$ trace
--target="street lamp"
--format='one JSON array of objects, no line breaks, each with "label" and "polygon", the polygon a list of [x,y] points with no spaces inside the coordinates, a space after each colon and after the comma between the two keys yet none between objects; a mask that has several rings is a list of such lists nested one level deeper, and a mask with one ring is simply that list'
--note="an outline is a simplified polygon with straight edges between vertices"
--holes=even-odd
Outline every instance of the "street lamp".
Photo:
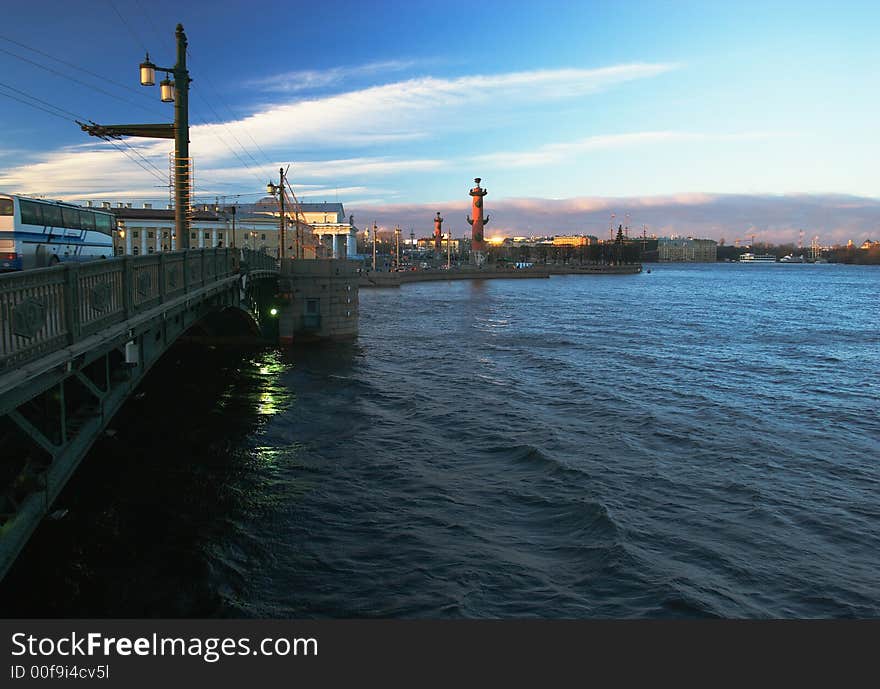
[{"label": "street lamp", "polygon": [[155,86],[155,71],[164,72],[166,76],[160,84],[160,97],[163,102],[174,102],[174,124],[99,125],[94,123],[87,124],[77,121],[82,130],[93,136],[108,139],[126,136],[175,139],[174,157],[175,227],[179,249],[188,249],[190,238],[188,211],[191,195],[188,110],[188,93],[191,80],[186,64],[187,41],[182,24],[178,24],[175,31],[177,62],[172,68],[160,67],[151,62],[148,53],[139,67],[141,86]]},{"label": "street lamp", "polygon": [[155,73],[156,65],[151,62],[147,52],[145,60],[140,66],[140,83],[144,86],[151,86],[155,85]]},{"label": "street lamp", "polygon": [[373,236],[372,259],[372,269],[375,273],[376,269],[376,253],[377,231],[377,226],[374,220],[373,231]]},{"label": "street lamp", "polygon": [[277,194],[280,205],[280,221],[279,232],[280,248],[279,257],[283,260],[285,257],[285,237],[286,221],[284,208],[285,188],[285,174],[283,168],[279,168],[280,180],[279,186],[270,181],[267,184],[267,193],[273,197]]},{"label": "street lamp", "polygon": [[395,228],[395,271],[398,271],[400,268],[400,240],[401,230],[398,224]]}]

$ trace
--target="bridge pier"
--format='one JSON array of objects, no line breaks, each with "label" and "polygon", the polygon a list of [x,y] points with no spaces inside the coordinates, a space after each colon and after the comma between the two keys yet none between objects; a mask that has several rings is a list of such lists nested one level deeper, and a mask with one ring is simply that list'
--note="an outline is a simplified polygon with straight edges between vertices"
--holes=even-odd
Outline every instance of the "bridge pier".
[{"label": "bridge pier", "polygon": [[343,340],[356,338],[358,331],[358,286],[361,263],[355,261],[332,259],[297,261],[287,260],[283,262],[279,282],[280,303],[278,325],[278,340],[282,345],[321,340]]}]

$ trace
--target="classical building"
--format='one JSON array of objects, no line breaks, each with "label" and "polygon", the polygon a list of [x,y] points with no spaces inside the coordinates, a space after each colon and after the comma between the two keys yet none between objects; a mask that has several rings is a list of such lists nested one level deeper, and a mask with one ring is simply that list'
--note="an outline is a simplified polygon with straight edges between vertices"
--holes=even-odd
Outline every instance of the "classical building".
[{"label": "classical building", "polygon": [[[319,257],[346,258],[357,258],[357,229],[354,224],[352,215],[346,218],[343,203],[300,203],[298,208],[284,208],[290,224],[292,228],[295,220],[301,227],[306,252],[310,253],[309,247],[313,245],[315,254]],[[276,236],[280,213],[278,200],[270,196],[262,199],[255,204],[238,206],[244,221],[267,227],[267,218],[276,225]],[[295,241],[294,235],[287,236],[288,252],[291,244]],[[258,234],[263,235],[262,230],[258,229]],[[274,243],[277,248],[277,235]]]},{"label": "classical building", "polygon": [[658,261],[663,262],[715,262],[717,258],[717,241],[709,239],[698,239],[688,238],[684,239],[672,238],[659,238],[658,243]]},{"label": "classical building", "polygon": [[[280,210],[277,198],[267,197],[253,204],[239,204],[234,207],[203,204],[195,206],[191,217],[190,244],[191,248],[242,247],[263,252],[275,256],[279,255]],[[353,217],[345,218],[343,205],[339,203],[302,203],[298,208],[285,208],[286,222],[285,234],[286,256],[294,257],[298,246],[302,245],[302,258],[357,258],[357,230],[353,222]],[[133,208],[131,203],[118,203],[115,208],[108,202],[102,202],[101,207],[110,210],[116,215],[120,231],[113,239],[116,254],[139,255],[177,249],[173,207],[155,208],[147,202],[141,208]]]},{"label": "classical building", "polygon": [[553,239],[553,246],[573,246],[575,247],[586,246],[590,244],[590,238],[586,236],[555,236]]},{"label": "classical building", "polygon": [[[116,217],[119,230],[114,237],[114,250],[117,255],[141,255],[165,251],[171,251],[177,248],[174,210],[169,208],[160,209],[154,208],[148,203],[144,203],[142,208],[133,208],[131,204],[118,203],[114,209],[109,202],[103,202],[101,206],[112,211]],[[211,207],[201,206],[193,212],[190,231],[190,248],[212,248],[220,246],[229,246],[232,238],[228,220]]]}]

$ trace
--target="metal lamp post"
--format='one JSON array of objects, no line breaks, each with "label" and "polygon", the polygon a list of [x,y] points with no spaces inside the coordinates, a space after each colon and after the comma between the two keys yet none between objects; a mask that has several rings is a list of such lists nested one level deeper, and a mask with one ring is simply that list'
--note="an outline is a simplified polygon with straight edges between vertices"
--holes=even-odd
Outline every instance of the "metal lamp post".
[{"label": "metal lamp post", "polygon": [[231,248],[236,249],[235,236],[236,232],[235,223],[236,214],[237,210],[237,206],[233,205],[229,210],[232,216],[232,239]]},{"label": "metal lamp post", "polygon": [[374,220],[373,231],[373,236],[372,259],[372,269],[375,273],[376,269],[376,253],[377,231],[377,226]]},{"label": "metal lamp post", "polygon": [[[179,249],[188,249],[190,240],[188,210],[191,189],[189,155],[188,91],[191,80],[186,64],[187,41],[182,24],[176,26],[177,61],[174,67],[166,68],[153,64],[147,54],[144,62],[140,64],[140,83],[145,86],[155,86],[155,74],[157,70],[165,73],[167,77],[160,82],[160,95],[162,102],[174,102],[174,123],[167,124],[100,125],[78,123],[83,131],[102,138],[119,138],[125,136],[175,139],[174,181],[175,201],[175,230]],[[168,76],[173,76],[173,82]]]},{"label": "metal lamp post", "polygon": [[270,181],[267,185],[267,193],[274,197],[277,193],[280,204],[280,216],[279,237],[280,245],[279,258],[285,259],[285,237],[286,221],[284,208],[285,188],[285,173],[283,168],[279,168],[280,182],[277,186]]},{"label": "metal lamp post", "polygon": [[452,234],[451,229],[447,234],[447,270],[451,270],[451,238]]}]

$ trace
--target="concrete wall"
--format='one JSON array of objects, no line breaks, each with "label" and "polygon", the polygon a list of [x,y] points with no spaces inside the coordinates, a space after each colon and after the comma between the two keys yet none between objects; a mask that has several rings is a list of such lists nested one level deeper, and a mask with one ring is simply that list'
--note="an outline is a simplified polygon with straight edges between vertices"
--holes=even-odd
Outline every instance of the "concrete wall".
[{"label": "concrete wall", "polygon": [[360,263],[356,261],[329,259],[284,261],[279,282],[279,290],[284,300],[279,316],[279,341],[283,344],[328,339],[351,339],[358,335],[358,284]]}]

